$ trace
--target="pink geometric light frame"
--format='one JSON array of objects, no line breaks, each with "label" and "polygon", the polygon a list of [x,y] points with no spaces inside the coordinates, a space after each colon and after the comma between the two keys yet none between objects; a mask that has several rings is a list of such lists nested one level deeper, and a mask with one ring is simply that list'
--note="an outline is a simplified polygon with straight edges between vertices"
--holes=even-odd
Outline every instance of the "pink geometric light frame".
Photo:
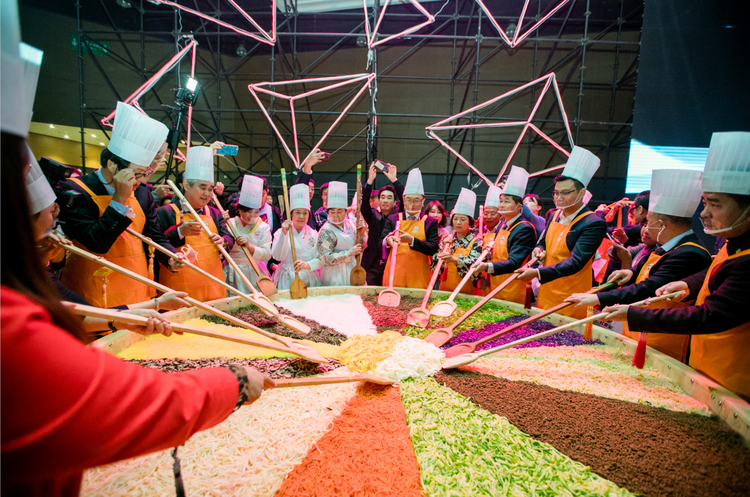
[{"label": "pink geometric light frame", "polygon": [[498,24],[488,7],[484,4],[483,0],[475,0],[476,2],[485,13],[502,38],[512,47],[517,46],[527,37],[543,23],[571,0],[561,0],[554,8],[522,34],[521,30],[530,0],[525,0],[523,8],[516,26],[517,26],[512,41],[507,35],[505,31]]},{"label": "pink geometric light frame", "polygon": [[409,0],[421,13],[427,17],[426,21],[400,32],[377,41],[375,39],[385,14],[385,12],[391,0],[385,0],[376,23],[371,33],[368,15],[366,0],[363,0],[363,5],[365,17],[365,31],[368,47],[370,49],[394,39],[414,32],[430,24],[434,23],[435,17],[431,14],[416,0]]},{"label": "pink geometric light frame", "polygon": [[[373,73],[364,73],[352,75],[294,80],[274,82],[266,82],[248,85],[248,88],[254,98],[297,169],[303,164],[328,136],[358,99],[369,87],[372,80],[377,76]],[[345,108],[304,159],[300,162],[299,148],[294,107],[294,102],[318,93],[358,82],[363,82],[357,93],[349,102]],[[277,98],[288,101],[291,114],[294,149],[293,153],[276,126],[258,96],[258,92]],[[266,88],[268,86],[284,86],[305,83],[326,82],[337,81],[334,84],[292,96],[282,94]]]},{"label": "pink geometric light frame", "polygon": [[[562,115],[570,147],[574,145],[570,127],[554,72],[543,76],[455,115],[438,122],[425,128],[429,137],[436,140],[447,149],[470,169],[480,176],[489,185],[497,185],[508,167],[526,133],[530,129],[558,150],[567,156],[571,155],[531,122],[540,106],[543,98],[550,88],[554,88],[554,92]],[[438,131],[465,129],[517,127],[523,126],[521,134],[515,143],[498,176],[494,183],[458,152],[434,132]],[[523,121],[499,122],[493,122],[476,124],[448,125],[446,123],[453,121],[512,96],[532,86],[544,82],[544,87],[527,119]],[[538,176],[565,166],[557,166],[552,168],[534,173],[529,176]]]},{"label": "pink geometric light frame", "polygon": [[265,44],[274,45],[276,41],[276,0],[271,0],[272,20],[272,27],[270,33],[262,28],[250,15],[233,0],[228,0],[230,4],[257,29],[259,33],[252,33],[220,20],[198,11],[189,8],[168,0],[149,0],[153,3],[167,5],[197,16],[229,29],[237,33],[248,37]]}]

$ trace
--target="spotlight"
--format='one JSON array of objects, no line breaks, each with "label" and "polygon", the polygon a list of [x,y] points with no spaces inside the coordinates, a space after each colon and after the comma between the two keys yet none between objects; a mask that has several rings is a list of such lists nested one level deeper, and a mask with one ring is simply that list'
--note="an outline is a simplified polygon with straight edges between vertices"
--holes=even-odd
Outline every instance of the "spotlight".
[{"label": "spotlight", "polygon": [[247,54],[247,49],[243,42],[237,47],[236,52],[237,56],[242,57],[246,56]]},{"label": "spotlight", "polygon": [[49,127],[50,129],[54,129],[56,127],[52,124],[50,124]]},{"label": "spotlight", "polygon": [[65,139],[69,139],[69,137],[67,134],[65,135],[64,136]]},{"label": "spotlight", "polygon": [[516,24],[510,24],[506,29],[505,31],[507,36],[512,39],[514,36],[517,28]]},{"label": "spotlight", "polygon": [[197,100],[198,93],[200,86],[196,80],[188,76],[185,87],[178,87],[176,90],[176,104],[181,107],[184,108],[190,105],[194,105]]},{"label": "spotlight", "polygon": [[91,137],[96,138],[96,135],[92,133],[91,136]]},{"label": "spotlight", "polygon": [[367,41],[366,37],[362,36],[361,36],[357,38],[356,43],[358,47],[363,47],[367,46]]},{"label": "spotlight", "polygon": [[125,9],[128,9],[132,7],[131,3],[129,1],[125,0],[116,0],[117,5]]},{"label": "spotlight", "polygon": [[101,147],[102,146],[104,146],[106,145],[102,142],[100,142]]}]

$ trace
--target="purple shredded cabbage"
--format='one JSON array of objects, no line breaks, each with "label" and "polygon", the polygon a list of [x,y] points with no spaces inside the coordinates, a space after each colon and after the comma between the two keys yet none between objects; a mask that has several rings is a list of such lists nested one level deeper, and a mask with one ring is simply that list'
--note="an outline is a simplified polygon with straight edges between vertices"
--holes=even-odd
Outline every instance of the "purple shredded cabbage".
[{"label": "purple shredded cabbage", "polygon": [[[514,347],[515,348],[524,348],[546,346],[554,347],[559,346],[604,345],[599,340],[585,340],[582,335],[572,330],[565,330],[558,333]],[[485,326],[480,331],[470,330],[460,333],[442,347],[445,349],[463,343],[473,342],[502,330],[529,317],[527,316],[516,316]],[[477,351],[492,348],[554,328],[553,324],[540,320],[484,343],[477,347]]]}]

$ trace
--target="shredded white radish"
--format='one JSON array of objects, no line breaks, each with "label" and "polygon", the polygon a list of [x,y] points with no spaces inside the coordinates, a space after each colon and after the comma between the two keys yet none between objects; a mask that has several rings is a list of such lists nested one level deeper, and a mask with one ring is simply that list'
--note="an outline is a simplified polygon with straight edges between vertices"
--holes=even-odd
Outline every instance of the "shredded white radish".
[{"label": "shredded white radish", "polygon": [[322,325],[327,326],[349,337],[356,335],[371,335],[376,334],[377,330],[367,309],[364,305],[360,296],[356,295],[327,295],[323,296],[317,296],[299,300],[281,299],[274,303],[298,315],[314,320]]},{"label": "shredded white radish", "polygon": [[378,363],[373,372],[374,374],[385,377],[398,382],[411,377],[423,377],[435,375],[441,368],[441,363],[445,353],[433,345],[422,340],[409,337],[405,337],[395,344],[388,358]]},{"label": "shredded white radish", "polygon": [[[302,461],[313,444],[332,428],[334,419],[344,410],[348,399],[354,396],[359,383],[341,384],[267,390],[258,401],[240,409],[219,425],[193,436],[179,452],[187,495],[196,496],[271,496],[277,491],[287,474]],[[170,450],[156,453],[92,469],[84,473],[81,496],[173,496],[175,491]],[[347,376],[353,374],[345,368],[338,368],[325,376]]]}]

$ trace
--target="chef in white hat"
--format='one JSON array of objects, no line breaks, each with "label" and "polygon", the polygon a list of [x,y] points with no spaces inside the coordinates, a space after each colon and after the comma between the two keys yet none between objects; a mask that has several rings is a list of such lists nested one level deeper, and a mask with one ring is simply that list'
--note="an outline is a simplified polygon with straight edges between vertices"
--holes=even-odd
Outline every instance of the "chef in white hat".
[{"label": "chef in white hat", "polygon": [[[291,215],[291,222],[285,220],[274,236],[272,248],[273,259],[280,261],[273,275],[275,286],[280,290],[289,289],[295,277],[295,269],[308,287],[322,286],[318,271],[322,266],[317,250],[318,232],[309,226],[310,208],[310,189],[307,183],[299,183],[292,186],[289,190],[289,207]],[[292,229],[297,260],[293,260],[289,238],[289,229]]]},{"label": "chef in white hat", "polygon": [[[497,233],[485,233],[484,243],[485,247],[492,243],[492,250],[488,262],[476,264],[478,273],[486,272],[490,275],[488,285],[482,292],[485,296],[508,279],[514,271],[526,263],[536,245],[537,234],[533,224],[522,218],[523,200],[528,181],[529,173],[520,167],[512,166],[511,171],[503,189],[497,199],[501,221]],[[525,303],[526,291],[526,283],[515,280],[498,293],[495,298],[521,303]]]},{"label": "chef in white hat", "polygon": [[[234,246],[229,253],[248,279],[255,286],[258,276],[241,247],[246,247],[264,275],[269,276],[266,263],[271,257],[272,236],[268,224],[261,220],[259,214],[262,204],[264,183],[261,177],[245,175],[243,179],[237,209],[237,215],[227,221],[237,235]],[[247,294],[251,293],[251,289],[246,286],[243,280],[229,264],[224,269],[227,283]]]},{"label": "chef in white hat", "polygon": [[[211,235],[204,232],[189,210],[178,201],[157,209],[158,220],[173,246],[181,250],[194,264],[220,279],[224,278],[220,252],[216,245],[223,245],[227,251],[233,250],[234,240],[220,211],[207,204],[212,200],[214,183],[214,160],[215,150],[211,147],[192,147],[188,149],[183,183],[184,197],[211,231]],[[226,297],[227,293],[224,287],[193,271],[186,270],[172,271],[163,267],[158,276],[161,283],[173,289],[186,292],[192,297],[201,301],[213,300]]]},{"label": "chef in white hat", "polygon": [[[395,271],[394,276],[394,286],[398,287],[426,289],[431,278],[430,266],[431,258],[438,250],[440,233],[437,220],[427,215],[422,213],[425,199],[423,182],[421,172],[417,167],[409,171],[403,194],[403,206],[404,212],[399,212],[397,216],[388,216],[383,232],[392,234],[386,238],[386,246],[389,251],[383,276],[383,281],[390,281],[391,271]],[[393,266],[393,245],[397,246],[395,270]],[[400,233],[393,233],[396,221],[400,222]]]},{"label": "chef in white hat", "polygon": [[655,309],[618,305],[605,308],[612,320],[626,321],[631,330],[653,333],[692,334],[690,342],[689,365],[745,399],[750,399],[750,362],[746,359],[750,346],[750,318],[746,310],[750,297],[750,174],[750,132],[722,132],[713,134],[702,179],[702,187],[704,207],[701,213],[706,233],[726,238],[726,242],[709,267],[690,276],[667,284],[657,290],[656,296],[681,290],[688,292],[685,301],[695,300],[694,306],[672,309]]},{"label": "chef in white hat", "polygon": [[[100,157],[101,168],[85,176],[70,179],[60,185],[78,194],[81,199],[74,207],[62,209],[60,217],[64,224],[66,234],[78,245],[143,276],[149,276],[147,258],[142,242],[124,231],[129,227],[171,250],[176,250],[165,237],[156,217],[156,205],[150,191],[140,185],[140,179],[148,175],[151,164],[166,139],[168,128],[163,124],[143,114],[134,107],[118,101],[114,127],[108,147],[103,150]],[[97,264],[71,254],[62,273],[62,283],[96,306],[103,306],[101,279],[93,277],[93,273],[101,267]],[[107,302],[109,306],[136,303],[155,296],[154,290],[121,274],[112,274],[108,277]],[[169,267],[174,267],[174,261],[157,252],[154,260]]]},{"label": "chef in white hat", "polygon": [[[657,248],[647,259],[643,259],[636,268],[614,271],[607,280],[619,284],[620,288],[592,295],[579,293],[571,296],[568,300],[575,302],[580,306],[605,306],[630,303],[654,297],[658,289],[667,283],[681,279],[708,268],[712,258],[691,229],[692,218],[701,201],[702,173],[697,171],[663,169],[652,172],[649,209],[647,216],[649,236],[657,242]],[[647,339],[648,345],[678,360],[685,360],[687,336],[673,335],[649,335]],[[687,307],[686,303],[668,302],[656,302],[649,307],[656,308]],[[639,339],[637,331],[631,331],[626,324],[623,333],[628,338]]]},{"label": "chef in white hat", "polygon": [[357,229],[352,221],[346,218],[346,212],[348,205],[348,196],[346,183],[334,181],[329,183],[327,204],[328,219],[319,232],[317,248],[322,266],[320,273],[321,281],[323,286],[345,286],[349,285],[351,271],[356,265],[356,256],[362,252],[362,245],[367,243],[365,239],[362,244],[357,243]]},{"label": "chef in white hat", "polygon": [[[439,259],[444,260],[441,272],[439,290],[452,291],[456,289],[468,272],[471,266],[475,263],[482,251],[481,237],[475,237],[472,231],[475,223],[476,193],[463,187],[451,215],[450,220],[454,235],[443,238],[440,245],[440,252],[433,256],[431,269],[434,269]],[[467,281],[460,289],[460,293],[473,294],[472,281]],[[443,248],[447,245],[451,247],[444,252]]]},{"label": "chef in white hat", "polygon": [[[583,204],[587,186],[599,167],[600,161],[596,156],[587,150],[577,146],[573,149],[562,174],[555,178],[553,199],[558,210],[553,216],[532,256],[538,256],[543,262],[543,266],[537,269],[525,269],[519,277],[521,281],[528,282],[537,277],[541,284],[536,304],[539,308],[548,309],[561,303],[572,294],[585,292],[591,288],[593,279],[592,263],[597,249],[600,245],[606,233],[606,223]],[[580,319],[586,316],[586,309],[571,306],[558,311],[562,314]]]},{"label": "chef in white hat", "polygon": [[500,200],[500,196],[502,192],[502,188],[494,185],[489,185],[484,204],[482,224],[483,233],[481,235],[494,235],[499,229],[502,219],[501,215],[499,214]]}]

